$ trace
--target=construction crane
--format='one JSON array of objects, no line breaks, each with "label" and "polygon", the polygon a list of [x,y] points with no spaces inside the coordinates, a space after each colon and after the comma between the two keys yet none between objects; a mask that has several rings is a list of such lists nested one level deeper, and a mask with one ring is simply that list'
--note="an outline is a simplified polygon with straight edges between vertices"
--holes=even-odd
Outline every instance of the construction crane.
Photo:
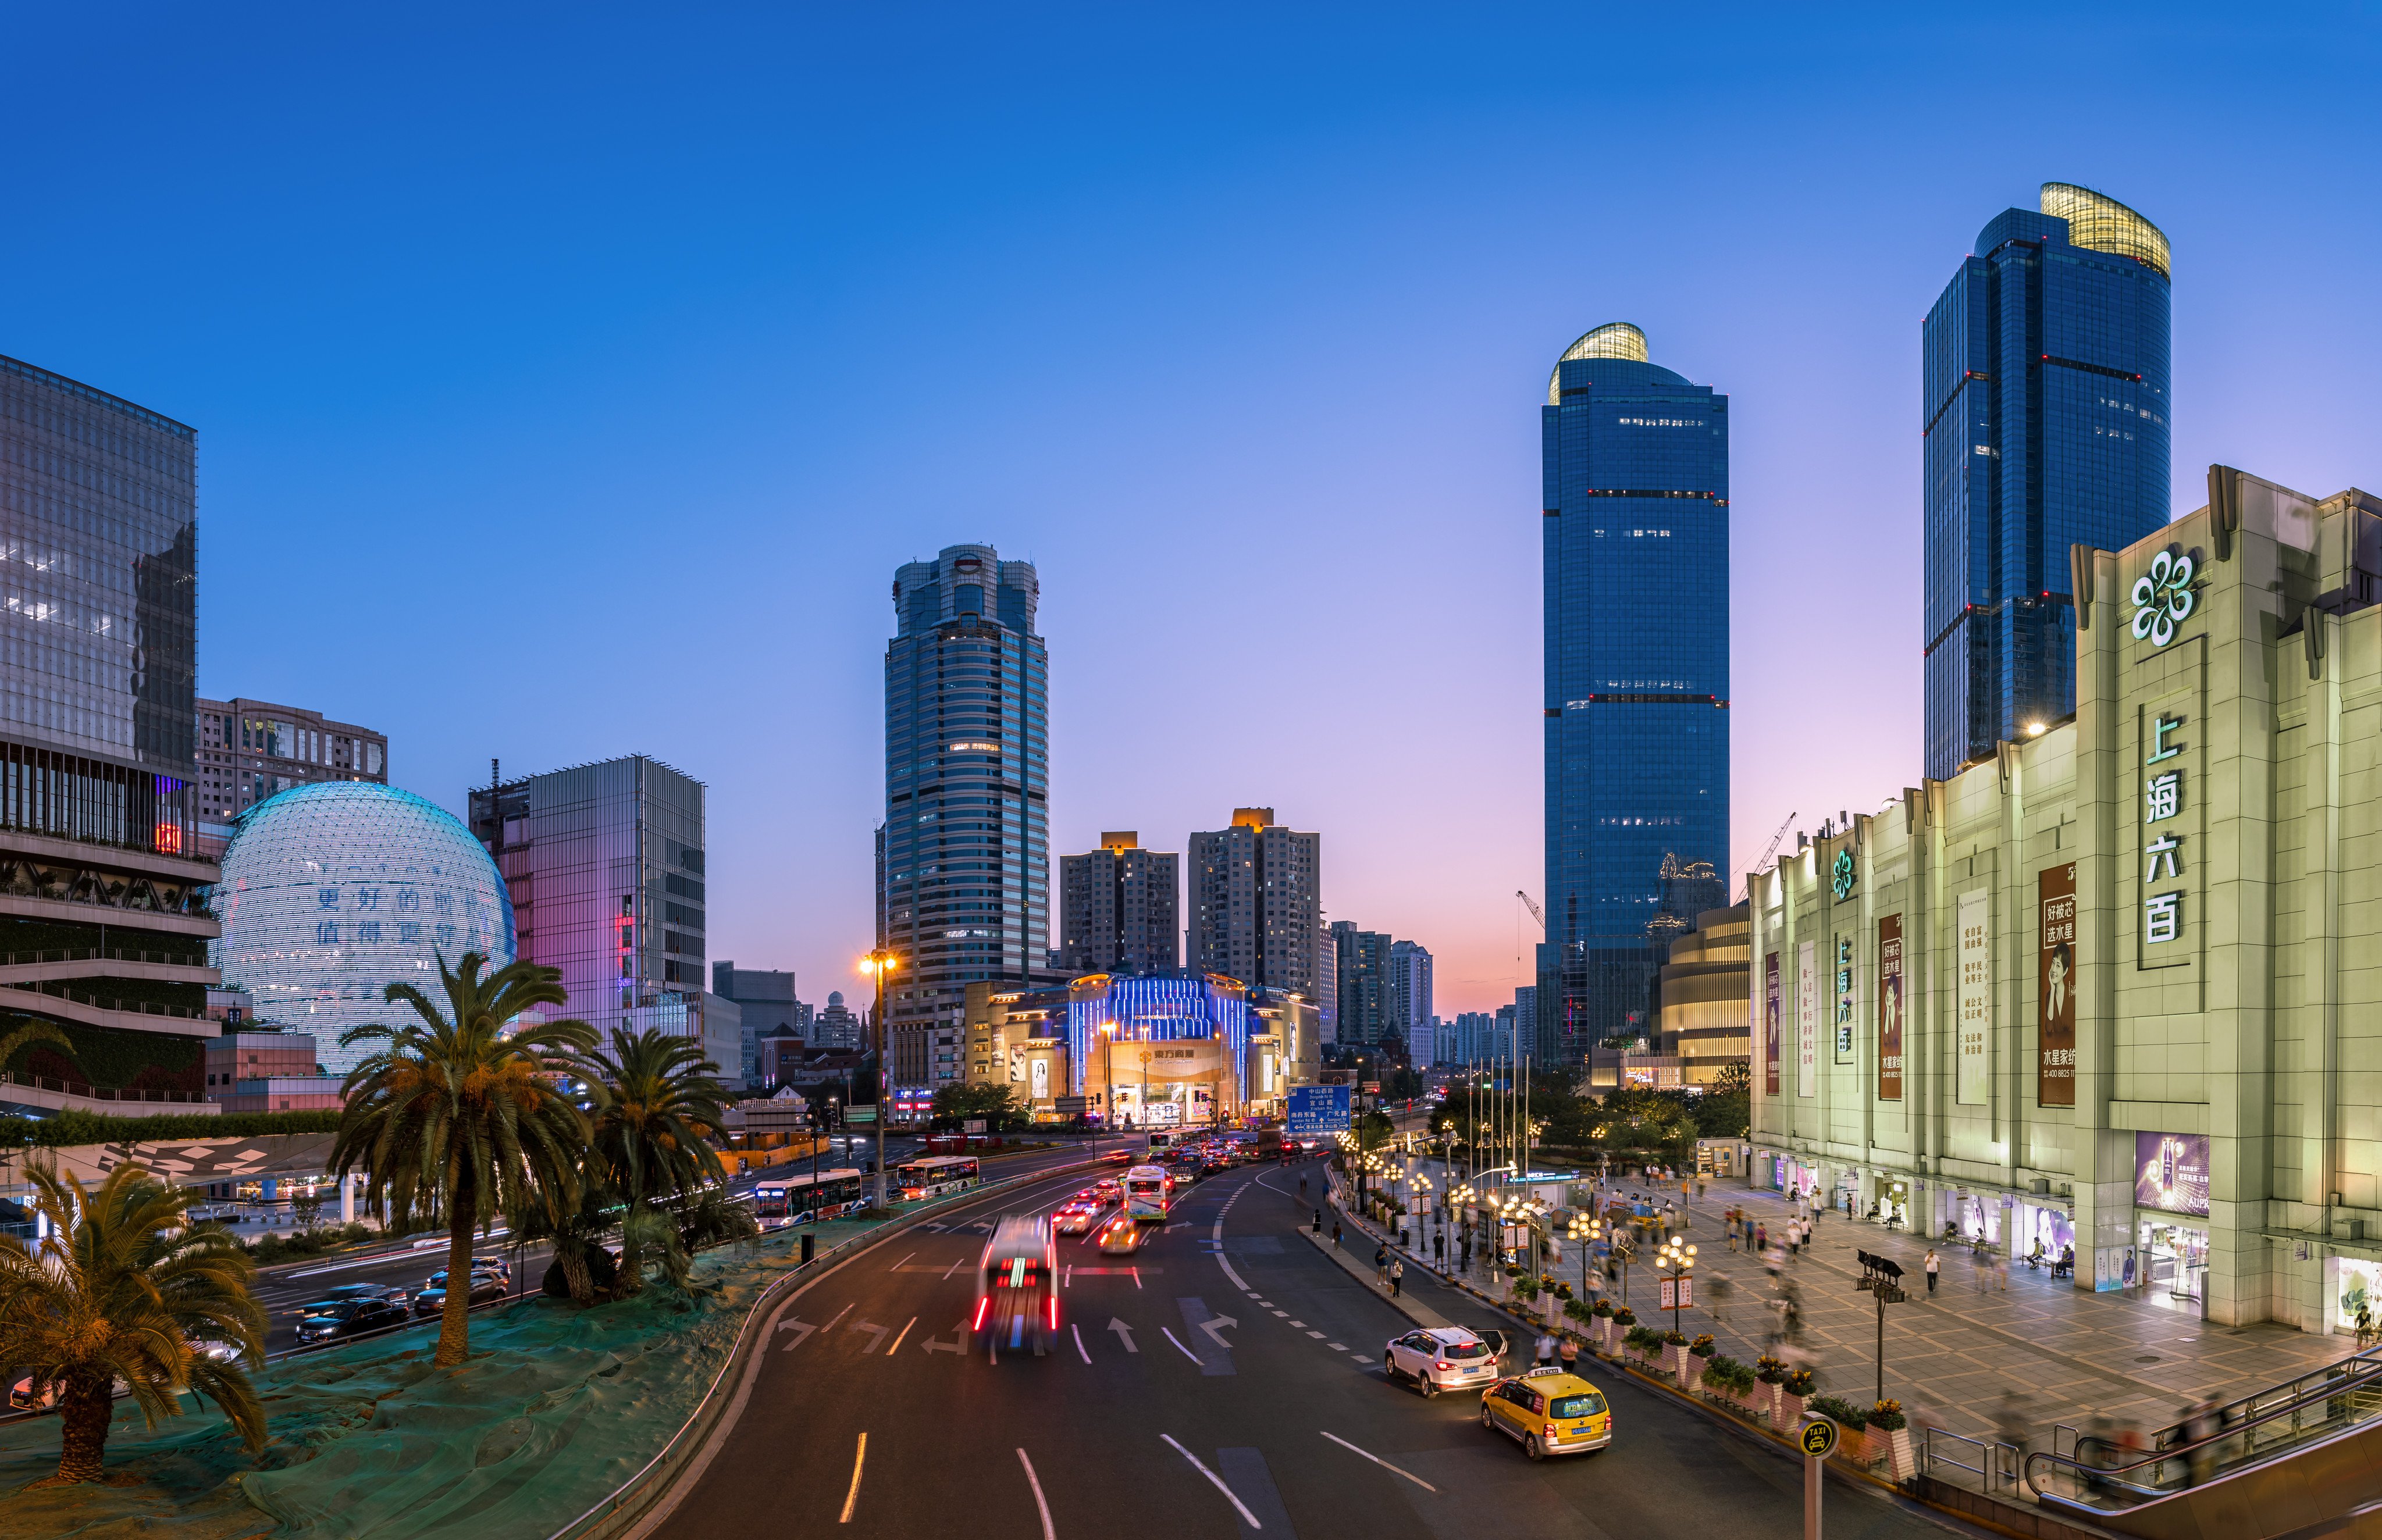
[{"label": "construction crane", "polygon": [[1526,892],[1516,889],[1516,896],[1528,910],[1540,925],[1543,934],[1546,927],[1545,918],[1539,905],[1534,902]]},{"label": "construction crane", "polygon": [[1795,824],[1798,813],[1790,811],[1758,860],[1748,870],[1750,893],[1750,877],[1751,874],[1770,865],[1781,847],[1786,837]]}]

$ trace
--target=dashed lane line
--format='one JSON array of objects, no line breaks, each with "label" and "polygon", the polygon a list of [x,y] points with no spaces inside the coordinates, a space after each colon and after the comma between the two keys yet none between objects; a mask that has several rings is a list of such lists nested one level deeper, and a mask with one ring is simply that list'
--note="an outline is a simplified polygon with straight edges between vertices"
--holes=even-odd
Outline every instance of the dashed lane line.
[{"label": "dashed lane line", "polygon": [[1410,1473],[1390,1463],[1328,1431],[1320,1430],[1321,1436],[1379,1466],[1401,1476],[1430,1491],[1436,1493],[1438,1488]]},{"label": "dashed lane line", "polygon": [[1162,1440],[1174,1448],[1231,1502],[1244,1522],[1253,1530],[1261,1530],[1261,1523],[1224,1481],[1170,1435],[1161,1434]]},{"label": "dashed lane line", "polygon": [[855,1461],[849,1487],[839,1520],[839,1524],[848,1524],[853,1518],[861,1485],[865,1461],[867,1434],[864,1431],[859,1434],[855,1456]]},{"label": "dashed lane line", "polygon": [[1189,1349],[1166,1327],[1161,1326],[1161,1333],[1187,1357],[1197,1363],[1201,1363],[1196,1352]]},{"label": "dashed lane line", "polygon": [[1055,1532],[1049,1505],[1026,1451],[1021,1446],[1016,1451],[1032,1490],[1040,1522],[1043,1540],[1055,1540]]}]

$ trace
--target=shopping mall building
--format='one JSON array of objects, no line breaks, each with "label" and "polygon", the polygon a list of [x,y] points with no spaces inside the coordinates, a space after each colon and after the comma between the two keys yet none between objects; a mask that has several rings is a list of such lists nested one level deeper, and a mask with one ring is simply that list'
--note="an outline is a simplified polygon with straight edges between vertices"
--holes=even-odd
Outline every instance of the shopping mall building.
[{"label": "shopping mall building", "polygon": [[2382,500],[2353,491],[2317,500],[2220,466],[2210,472],[2211,504],[2121,552],[2074,550],[2076,712],[1836,829],[1750,878],[1755,1181],[1991,1240],[2020,1256],[2075,1247],[2077,1288],[2135,1289],[2226,1325],[2272,1319],[2317,1332],[2341,1328],[2382,1282]]}]

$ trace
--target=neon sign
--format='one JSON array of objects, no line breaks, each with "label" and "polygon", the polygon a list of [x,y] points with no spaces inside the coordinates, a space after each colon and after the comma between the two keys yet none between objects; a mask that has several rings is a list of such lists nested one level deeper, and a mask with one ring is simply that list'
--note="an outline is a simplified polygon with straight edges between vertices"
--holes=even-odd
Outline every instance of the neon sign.
[{"label": "neon sign", "polygon": [[1834,895],[1839,901],[1848,898],[1852,892],[1857,879],[1856,862],[1848,849],[1839,850],[1832,868],[1832,885]]},{"label": "neon sign", "polygon": [[2174,639],[2177,626],[2192,613],[2197,600],[2192,585],[2196,569],[2192,557],[2177,548],[2155,556],[2148,572],[2136,581],[2130,596],[2136,608],[2130,626],[2136,639],[2149,641],[2154,647],[2163,647]]}]

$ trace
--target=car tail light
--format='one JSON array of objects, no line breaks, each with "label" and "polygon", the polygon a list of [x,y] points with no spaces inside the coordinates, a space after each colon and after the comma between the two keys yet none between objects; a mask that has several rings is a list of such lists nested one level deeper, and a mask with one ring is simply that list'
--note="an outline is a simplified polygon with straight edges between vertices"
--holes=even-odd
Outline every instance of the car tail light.
[{"label": "car tail light", "polygon": [[1437,1370],[1442,1371],[1449,1370],[1454,1366],[1450,1361],[1439,1360],[1434,1362],[1433,1367]]},{"label": "car tail light", "polygon": [[1056,1332],[1059,1326],[1059,1302],[1054,1293],[1050,1299],[1049,1305],[1050,1325],[1051,1331]]},{"label": "car tail light", "polygon": [[990,1302],[989,1296],[980,1298],[972,1329],[982,1330]]}]

